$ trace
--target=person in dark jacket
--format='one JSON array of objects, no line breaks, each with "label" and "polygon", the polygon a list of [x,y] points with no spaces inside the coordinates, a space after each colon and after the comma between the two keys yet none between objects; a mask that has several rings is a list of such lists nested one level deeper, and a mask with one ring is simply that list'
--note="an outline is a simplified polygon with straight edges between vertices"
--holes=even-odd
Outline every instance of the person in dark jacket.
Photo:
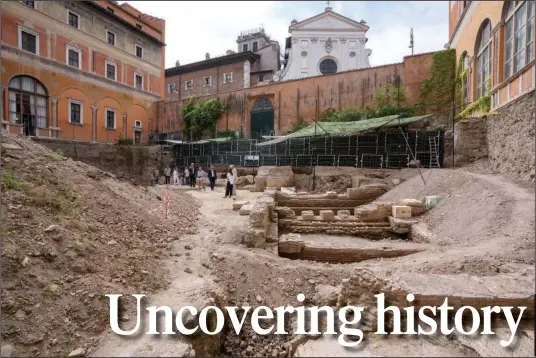
[{"label": "person in dark jacket", "polygon": [[191,189],[192,188],[195,188],[196,182],[196,177],[197,169],[193,162],[190,166],[189,168],[190,184]]},{"label": "person in dark jacket", "polygon": [[208,172],[208,177],[210,184],[211,191],[214,191],[214,188],[217,177],[217,173],[214,168],[214,166],[210,166],[210,170]]}]

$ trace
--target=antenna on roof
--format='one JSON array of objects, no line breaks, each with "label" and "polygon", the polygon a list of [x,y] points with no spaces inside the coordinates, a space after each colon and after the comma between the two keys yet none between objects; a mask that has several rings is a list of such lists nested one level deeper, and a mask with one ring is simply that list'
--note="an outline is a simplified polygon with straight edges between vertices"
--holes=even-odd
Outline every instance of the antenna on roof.
[{"label": "antenna on roof", "polygon": [[410,43],[409,48],[411,48],[411,55],[415,54],[414,53],[414,43],[413,28],[411,28],[410,33]]}]

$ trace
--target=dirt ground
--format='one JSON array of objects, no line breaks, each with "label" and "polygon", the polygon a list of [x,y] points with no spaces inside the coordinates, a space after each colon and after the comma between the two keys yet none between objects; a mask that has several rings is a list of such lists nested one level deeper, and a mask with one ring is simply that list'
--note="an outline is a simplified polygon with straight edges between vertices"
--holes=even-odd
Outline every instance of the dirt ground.
[{"label": "dirt ground", "polygon": [[[377,174],[381,177],[406,179],[378,200],[390,200],[439,195],[439,205],[419,218],[432,234],[425,251],[398,258],[369,260],[350,264],[333,264],[287,259],[278,256],[276,243],[264,249],[246,248],[240,240],[250,218],[232,210],[233,199],[223,199],[223,187],[203,192],[171,187],[169,213],[165,219],[166,186],[144,188],[116,180],[113,176],[78,162],[67,160],[25,139],[10,136],[4,142],[24,148],[3,150],[4,165],[1,214],[8,219],[2,226],[2,339],[2,351],[15,355],[67,355],[78,348],[83,356],[287,356],[295,351],[297,356],[367,356],[410,355],[474,356],[476,352],[463,346],[455,339],[413,342],[401,339],[382,340],[371,339],[362,351],[350,353],[325,338],[298,345],[293,336],[257,336],[247,323],[241,336],[229,331],[222,335],[189,339],[176,335],[157,337],[144,334],[128,339],[117,336],[109,329],[107,293],[146,293],[149,305],[168,306],[174,310],[187,305],[287,306],[300,304],[295,297],[302,292],[306,298],[304,304],[317,304],[319,288],[327,286],[339,286],[343,280],[367,270],[380,277],[388,277],[393,281],[408,275],[416,278],[436,274],[511,277],[526,283],[518,290],[534,292],[534,189],[513,183],[499,176],[473,173],[462,170],[423,170],[424,183],[416,169]],[[136,323],[134,299],[122,301],[121,328],[132,329]],[[237,200],[252,200],[261,194],[239,190]],[[147,331],[146,321],[142,321],[141,333]]]}]

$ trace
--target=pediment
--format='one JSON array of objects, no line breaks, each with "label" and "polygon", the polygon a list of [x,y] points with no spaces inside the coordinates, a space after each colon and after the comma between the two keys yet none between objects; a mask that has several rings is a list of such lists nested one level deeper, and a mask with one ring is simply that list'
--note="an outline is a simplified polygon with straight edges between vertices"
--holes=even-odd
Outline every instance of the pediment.
[{"label": "pediment", "polygon": [[368,26],[343,16],[332,11],[328,11],[323,13],[302,21],[290,26],[289,30],[292,32],[294,30],[324,30],[328,29],[333,30],[347,30],[362,31],[366,32],[369,28]]}]

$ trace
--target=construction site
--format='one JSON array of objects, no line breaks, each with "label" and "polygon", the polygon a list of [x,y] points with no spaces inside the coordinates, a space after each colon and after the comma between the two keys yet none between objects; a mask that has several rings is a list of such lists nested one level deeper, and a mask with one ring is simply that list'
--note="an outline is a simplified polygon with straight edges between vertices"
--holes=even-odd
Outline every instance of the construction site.
[{"label": "construction site", "polygon": [[[498,175],[479,172],[476,165],[456,169],[426,168],[370,168],[354,166],[238,166],[237,197],[223,199],[225,179],[217,179],[215,191],[200,191],[184,186],[141,186],[48,149],[26,138],[3,133],[2,146],[3,168],[2,206],[3,226],[2,355],[53,356],[389,356],[395,352],[403,356],[528,356],[534,347],[534,190],[531,181],[512,181]],[[370,308],[363,325],[365,345],[356,350],[346,350],[329,336],[257,335],[246,322],[240,336],[229,327],[218,335],[162,336],[139,335],[129,340],[110,332],[107,293],[148,294],[150,304],[175,309],[185,306],[267,306],[298,305],[296,294],[304,293],[306,306],[333,306],[357,305]],[[493,321],[496,336],[475,335],[393,336],[388,339],[375,334],[374,294],[385,293],[387,304],[405,308],[407,293],[415,294],[417,307],[439,305],[446,297],[454,307],[527,306],[513,344],[507,351],[497,343],[509,334],[504,317],[497,315]],[[136,317],[134,298],[120,300],[120,326],[125,330],[134,328]],[[188,323],[196,324],[193,315]]]}]

